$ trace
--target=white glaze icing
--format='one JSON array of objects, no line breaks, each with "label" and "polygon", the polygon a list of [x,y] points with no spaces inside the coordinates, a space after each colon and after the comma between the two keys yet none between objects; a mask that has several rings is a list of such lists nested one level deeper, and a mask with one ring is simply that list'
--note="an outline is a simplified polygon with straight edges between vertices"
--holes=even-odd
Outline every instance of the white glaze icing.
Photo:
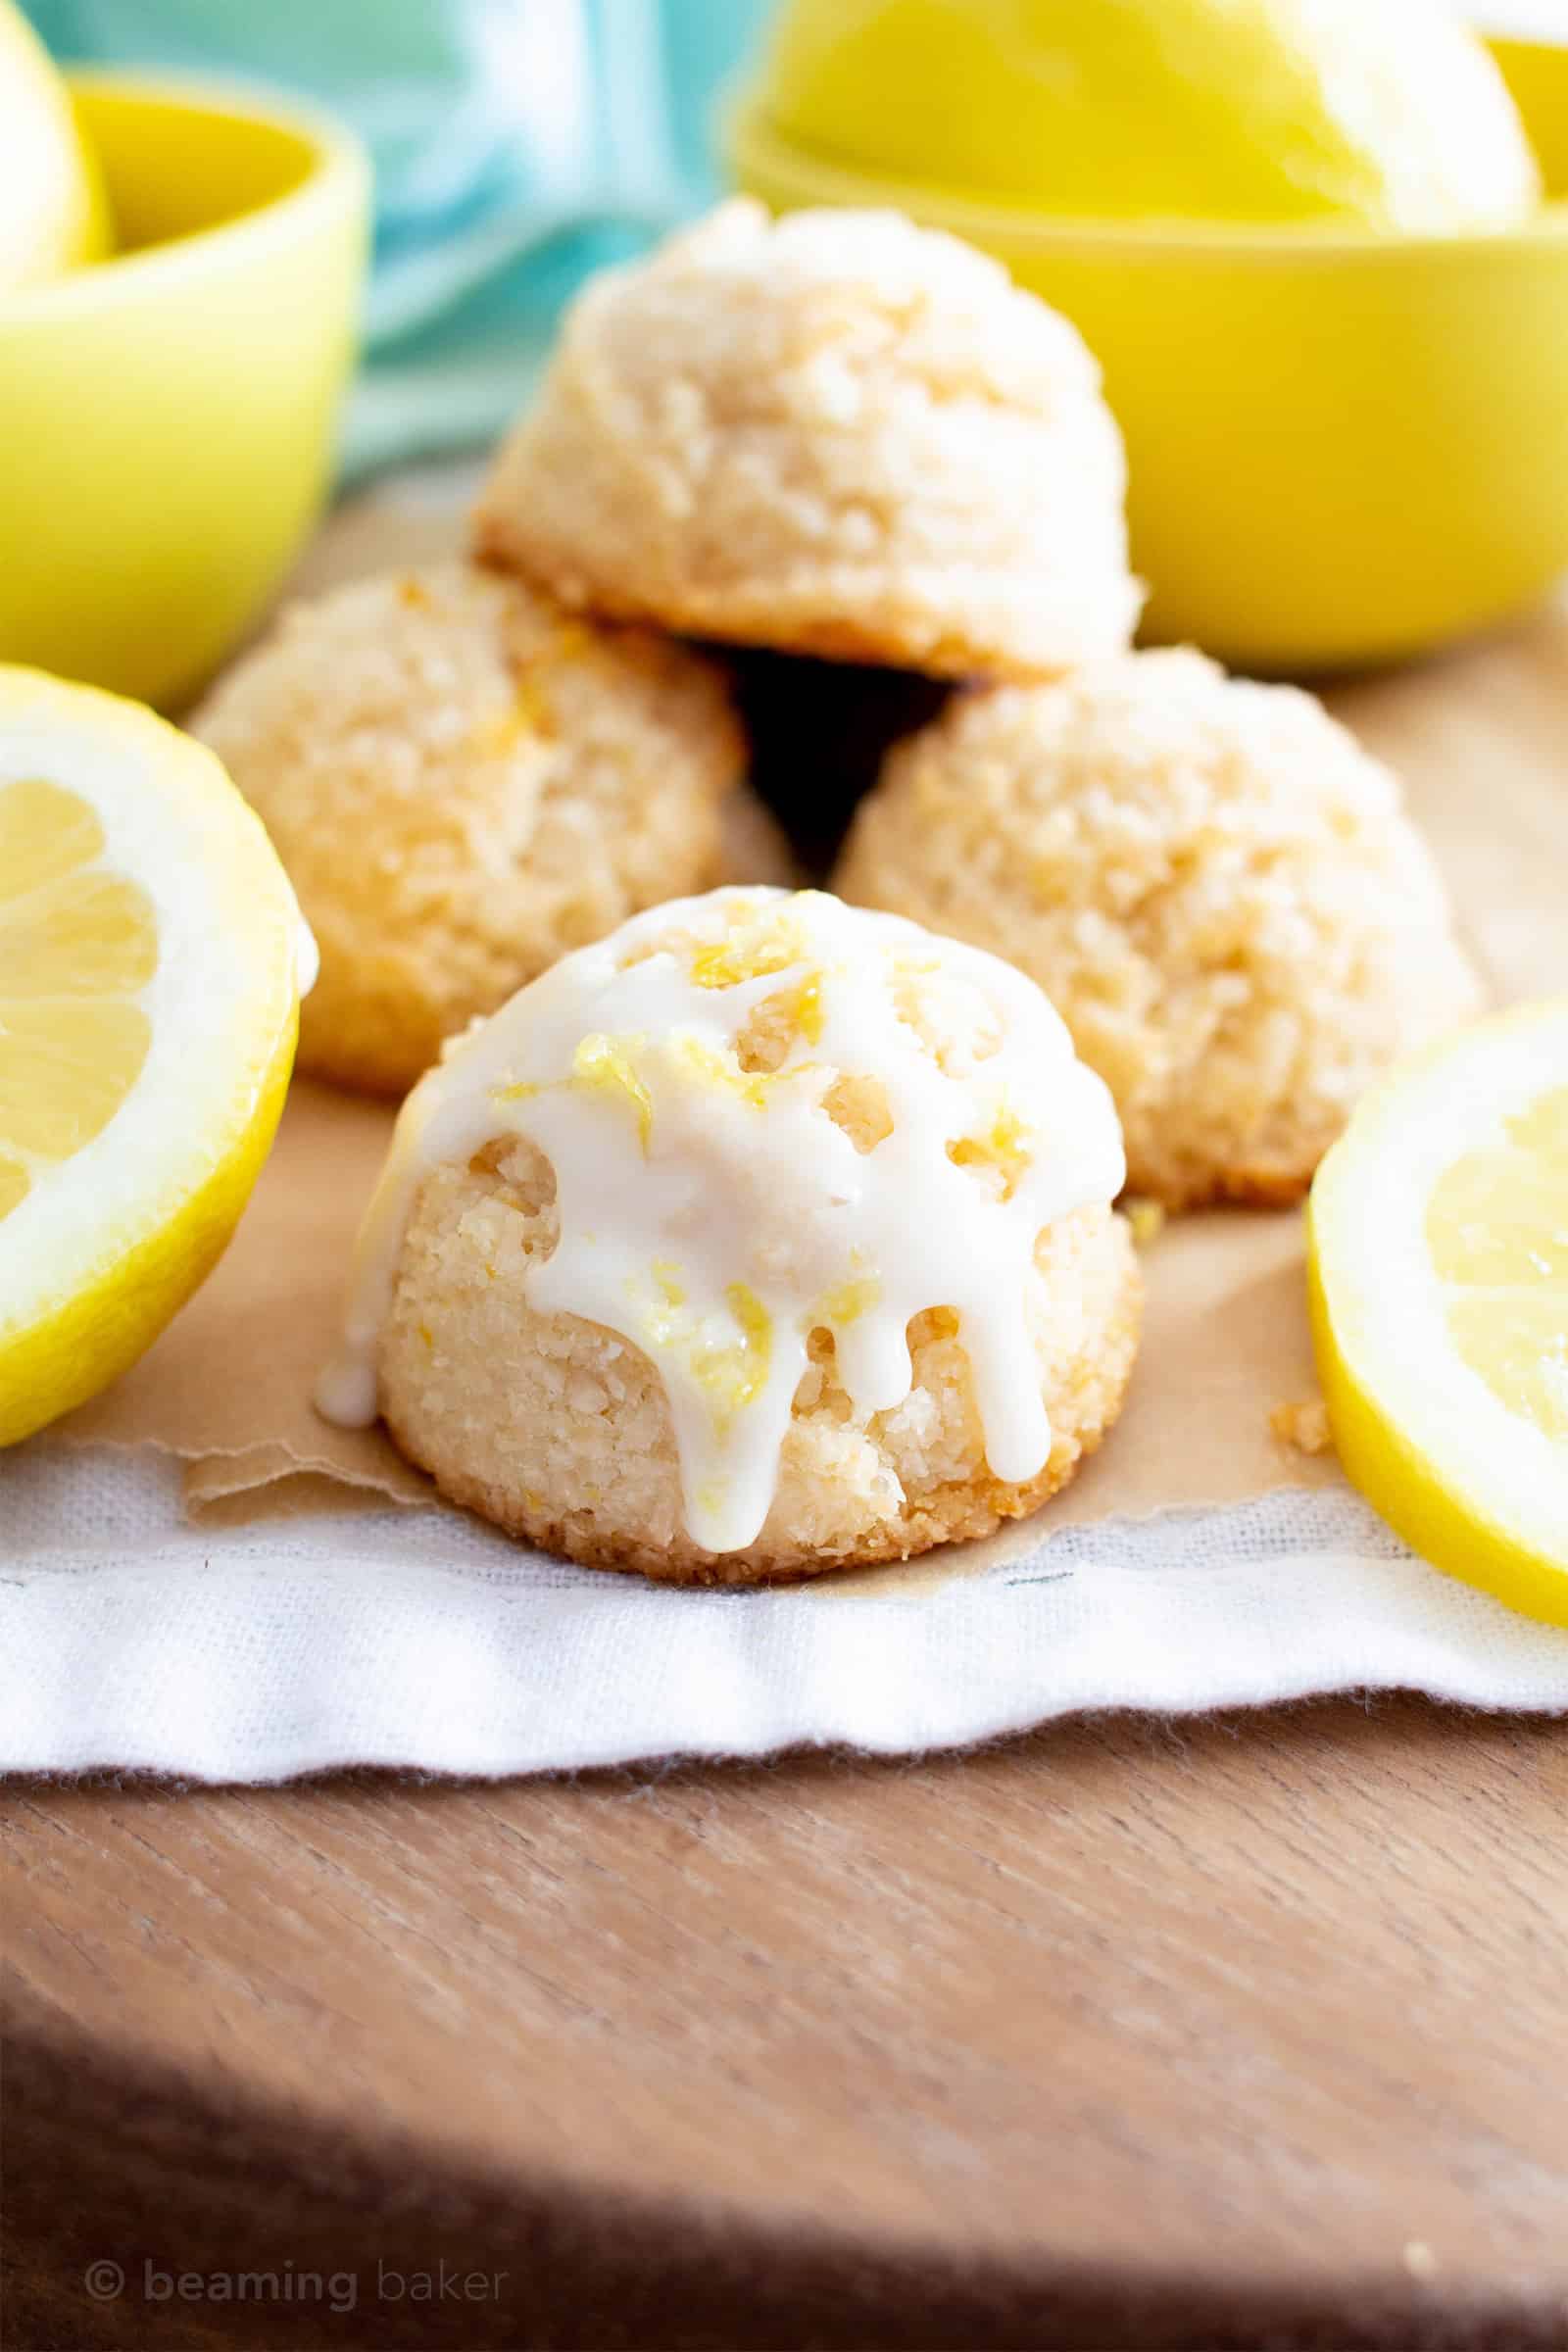
[{"label": "white glaze icing", "polygon": [[[643,1349],[662,1377],[675,1429],[689,1535],[715,1553],[743,1547],[758,1536],[775,1491],[779,1453],[814,1328],[832,1331],[841,1382],[860,1417],[898,1406],[911,1386],[906,1325],[927,1307],[956,1311],[993,1475],[1025,1482],[1044,1467],[1051,1441],[1025,1305],[1038,1234],[1073,1209],[1113,1200],[1125,1180],[1120,1130],[1107,1089],[1076,1059],[1066,1028],[1035,983],[994,956],[818,893],[730,889],[658,906],[563,960],[453,1045],[408,1099],[358,1244],[341,1348],[317,1384],[317,1406],[331,1420],[363,1426],[376,1417],[376,1344],[393,1300],[402,1236],[424,1175],[508,1134],[528,1138],[555,1167],[561,1240],[527,1277],[526,1304],[593,1320]],[[892,1123],[884,1139],[862,1152],[823,1103],[837,1082],[859,1079]],[[755,1069],[756,1015],[769,1005],[777,1067]],[[903,1012],[914,998],[942,1047],[940,1059]]]}]

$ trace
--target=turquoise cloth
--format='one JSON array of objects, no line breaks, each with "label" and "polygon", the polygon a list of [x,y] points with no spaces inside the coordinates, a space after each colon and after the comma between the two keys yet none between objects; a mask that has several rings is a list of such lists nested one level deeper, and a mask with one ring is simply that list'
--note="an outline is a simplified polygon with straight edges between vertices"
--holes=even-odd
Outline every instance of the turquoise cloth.
[{"label": "turquoise cloth", "polygon": [[366,315],[364,363],[346,417],[341,463],[350,480],[393,463],[485,444],[520,406],[544,357],[561,306],[590,269],[636,251],[716,192],[710,123],[718,93],[754,45],[773,0],[24,0],[45,40],[62,59],[183,70],[292,88],[331,108],[357,128],[373,158],[376,192],[375,257]]}]

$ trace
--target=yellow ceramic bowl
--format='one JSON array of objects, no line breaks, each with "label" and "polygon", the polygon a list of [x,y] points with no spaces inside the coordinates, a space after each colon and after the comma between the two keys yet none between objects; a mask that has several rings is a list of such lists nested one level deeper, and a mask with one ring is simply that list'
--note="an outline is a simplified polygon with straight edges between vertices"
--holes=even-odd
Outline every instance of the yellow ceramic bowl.
[{"label": "yellow ceramic bowl", "polygon": [[179,84],[90,74],[74,82],[85,130],[101,157],[122,245],[116,258],[52,283],[0,297],[0,660],[34,664],[168,707],[202,683],[271,592],[318,512],[328,483],[337,408],[354,350],[368,214],[368,172],[352,138],[311,114]]},{"label": "yellow ceramic bowl", "polygon": [[893,205],[995,252],[1020,280],[1074,319],[1097,354],[1128,443],[1134,562],[1152,589],[1145,635],[1196,642],[1234,664],[1266,671],[1321,670],[1406,656],[1491,622],[1541,593],[1568,564],[1568,47],[1494,42],[1541,159],[1551,201],[1520,231],[1430,238],[1195,224],[1134,226],[1054,219],[835,166],[779,136],[759,94],[740,102],[727,126],[735,179],[777,210],[811,204]]}]

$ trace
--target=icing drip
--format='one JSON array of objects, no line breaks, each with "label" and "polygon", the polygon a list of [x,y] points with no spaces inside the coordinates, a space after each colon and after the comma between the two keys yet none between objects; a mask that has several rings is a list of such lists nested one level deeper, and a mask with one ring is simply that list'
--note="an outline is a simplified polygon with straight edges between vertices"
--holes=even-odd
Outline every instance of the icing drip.
[{"label": "icing drip", "polygon": [[407,1101],[358,1245],[342,1347],[318,1383],[317,1405],[328,1418],[362,1426],[376,1416],[376,1344],[393,1299],[402,1238],[423,1176],[509,1134],[527,1138],[555,1167],[559,1246],[527,1276],[526,1304],[598,1322],[645,1351],[663,1381],[679,1450],[687,1530],[715,1553],[756,1539],[773,1496],[781,1447],[813,1330],[832,1333],[841,1381],[858,1417],[896,1408],[911,1385],[907,1323],[932,1306],[956,1313],[993,1475],[1021,1483],[1041,1471],[1052,1444],[1025,1305],[1038,1234],[1073,1209],[1113,1200],[1125,1179],[1120,1132],[1107,1089],[1076,1059],[1065,1027],[1035,983],[995,957],[818,893],[729,889],[657,907],[562,961],[452,1047]]}]

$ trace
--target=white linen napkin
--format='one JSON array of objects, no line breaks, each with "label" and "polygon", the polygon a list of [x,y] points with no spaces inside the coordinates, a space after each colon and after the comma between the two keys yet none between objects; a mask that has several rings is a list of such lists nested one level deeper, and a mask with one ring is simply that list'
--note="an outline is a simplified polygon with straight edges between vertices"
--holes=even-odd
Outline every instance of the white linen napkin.
[{"label": "white linen napkin", "polygon": [[122,1767],[209,1782],[270,1782],[334,1766],[369,1763],[458,1774],[517,1775],[668,1756],[757,1756],[805,1743],[888,1753],[967,1744],[1076,1711],[1128,1707],[1177,1714],[1338,1690],[1402,1687],[1484,1707],[1568,1711],[1568,1635],[1523,1619],[1415,1560],[1348,1490],[1283,1490],[1243,1505],[1052,1530],[1049,1511],[1029,1529],[898,1570],[753,1593],[670,1590],[547,1560],[446,1509],[318,1514],[221,1533],[182,1518],[178,1465],[149,1451],[72,1449],[39,1438],[0,1459],[0,1770],[57,1772]]}]

